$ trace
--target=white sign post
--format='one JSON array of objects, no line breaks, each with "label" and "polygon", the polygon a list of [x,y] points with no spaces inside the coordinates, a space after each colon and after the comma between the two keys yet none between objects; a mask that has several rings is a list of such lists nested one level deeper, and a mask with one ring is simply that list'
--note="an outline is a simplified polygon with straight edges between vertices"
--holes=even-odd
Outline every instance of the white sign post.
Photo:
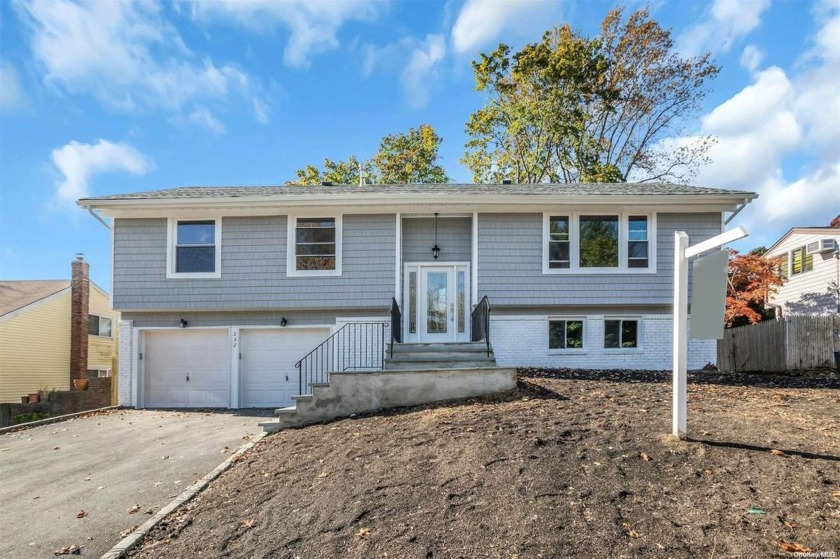
[{"label": "white sign post", "polygon": [[686,439],[687,393],[687,359],[688,325],[687,307],[688,301],[688,267],[689,259],[702,253],[747,236],[748,234],[743,228],[738,227],[690,247],[688,234],[680,231],[675,232],[674,269],[673,349],[673,388],[672,433],[680,439]]}]

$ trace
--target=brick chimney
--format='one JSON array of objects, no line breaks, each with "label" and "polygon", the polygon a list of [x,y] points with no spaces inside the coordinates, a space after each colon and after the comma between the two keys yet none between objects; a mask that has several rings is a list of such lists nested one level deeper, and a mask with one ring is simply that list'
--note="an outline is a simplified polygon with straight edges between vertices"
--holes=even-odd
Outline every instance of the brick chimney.
[{"label": "brick chimney", "polygon": [[70,357],[70,388],[73,389],[73,379],[87,379],[88,347],[89,319],[89,265],[85,260],[81,252],[72,263],[71,296],[71,334]]}]

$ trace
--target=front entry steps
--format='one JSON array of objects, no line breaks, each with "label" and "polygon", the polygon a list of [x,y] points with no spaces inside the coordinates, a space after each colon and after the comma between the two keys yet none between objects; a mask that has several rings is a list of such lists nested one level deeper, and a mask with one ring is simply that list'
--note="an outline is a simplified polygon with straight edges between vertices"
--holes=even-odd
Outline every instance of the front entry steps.
[{"label": "front entry steps", "polygon": [[311,384],[312,393],[294,397],[296,405],[276,410],[278,419],[259,424],[268,432],[276,432],[289,427],[297,427],[384,409],[413,406],[449,400],[456,400],[509,391],[515,389],[517,380],[517,369],[490,367],[398,369],[360,372],[331,372],[329,383]]},{"label": "front entry steps", "polygon": [[395,343],[393,347],[393,355],[386,356],[384,370],[426,369],[431,368],[442,369],[479,367],[477,368],[496,367],[496,361],[491,347],[488,356],[488,348],[485,342],[466,342],[462,343]]}]

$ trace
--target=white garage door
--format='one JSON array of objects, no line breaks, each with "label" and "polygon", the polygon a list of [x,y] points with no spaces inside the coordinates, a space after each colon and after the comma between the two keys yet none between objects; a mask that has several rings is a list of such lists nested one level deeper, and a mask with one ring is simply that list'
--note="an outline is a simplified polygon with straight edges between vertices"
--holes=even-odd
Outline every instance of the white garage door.
[{"label": "white garage door", "polygon": [[292,396],[299,394],[299,372],[294,364],[329,337],[329,328],[283,329],[244,329],[240,330],[241,348],[240,375],[240,387],[242,407],[283,407],[292,405]]},{"label": "white garage door", "polygon": [[144,407],[230,407],[230,351],[229,333],[227,329],[207,330],[182,330],[150,331],[145,333],[143,353],[144,381]]}]

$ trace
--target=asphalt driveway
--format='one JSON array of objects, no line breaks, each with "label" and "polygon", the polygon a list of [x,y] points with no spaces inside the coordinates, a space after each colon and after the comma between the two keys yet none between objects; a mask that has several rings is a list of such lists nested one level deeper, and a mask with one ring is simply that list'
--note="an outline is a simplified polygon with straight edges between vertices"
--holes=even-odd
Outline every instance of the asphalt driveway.
[{"label": "asphalt driveway", "polygon": [[[121,532],[148,520],[147,510],[156,512],[189,486],[209,472],[262,429],[257,425],[270,413],[265,410],[244,410],[240,412],[158,411],[154,410],[116,410],[103,414],[70,420],[0,436],[0,557],[50,557],[59,548],[74,545],[82,546],[82,556],[99,557],[121,539]],[[81,518],[76,518],[80,511],[87,513]],[[129,513],[138,504],[139,510]]]}]

